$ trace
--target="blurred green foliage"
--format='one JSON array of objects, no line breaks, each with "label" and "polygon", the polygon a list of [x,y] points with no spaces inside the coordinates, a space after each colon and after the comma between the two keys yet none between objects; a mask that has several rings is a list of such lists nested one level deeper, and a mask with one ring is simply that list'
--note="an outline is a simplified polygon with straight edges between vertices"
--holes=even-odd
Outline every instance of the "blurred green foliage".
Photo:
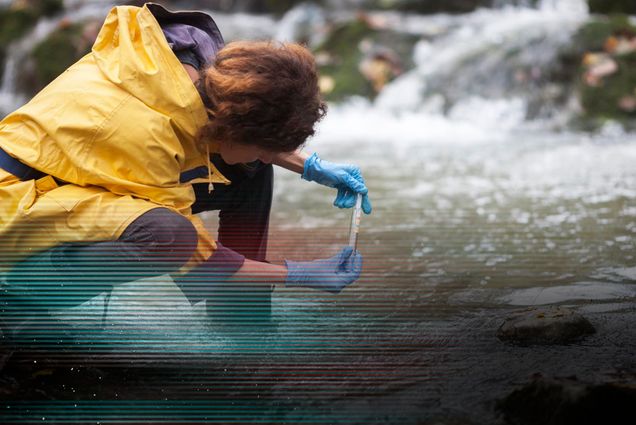
[{"label": "blurred green foliage", "polygon": [[608,14],[612,13],[625,14],[636,14],[636,1],[632,0],[588,0],[589,8],[591,13]]},{"label": "blurred green foliage", "polygon": [[[633,120],[634,114],[623,110],[617,105],[622,97],[635,94],[636,86],[636,52],[626,54],[612,56],[618,65],[618,72],[603,79],[603,83],[598,88],[584,83],[582,78],[578,79],[581,96],[581,102],[586,115],[618,120],[624,122],[628,120]],[[636,34],[636,27],[630,24],[628,17],[624,15],[615,15],[605,19],[600,19],[590,22],[582,27],[575,38],[590,52],[602,51],[605,41],[611,36],[623,31],[627,31]],[[582,68],[579,77],[584,73]]]},{"label": "blurred green foliage", "polygon": [[27,9],[0,9],[0,46],[6,46],[8,43],[21,37],[37,22],[39,16]]},{"label": "blurred green foliage", "polygon": [[[39,0],[41,1],[26,2],[23,7],[18,7],[0,8],[0,63],[4,65],[6,57],[6,50],[11,42],[19,39],[25,35],[37,22],[41,16],[51,16],[63,10],[63,0]],[[0,69],[0,80],[4,69],[3,65]]]},{"label": "blurred green foliage", "polygon": [[600,86],[593,87],[580,82],[581,92],[581,100],[586,116],[604,119],[611,119],[620,121],[625,123],[634,119],[634,113],[623,110],[618,106],[619,102],[622,97],[635,94],[636,86],[636,53],[615,58],[618,65],[619,71],[610,77],[606,78]]}]

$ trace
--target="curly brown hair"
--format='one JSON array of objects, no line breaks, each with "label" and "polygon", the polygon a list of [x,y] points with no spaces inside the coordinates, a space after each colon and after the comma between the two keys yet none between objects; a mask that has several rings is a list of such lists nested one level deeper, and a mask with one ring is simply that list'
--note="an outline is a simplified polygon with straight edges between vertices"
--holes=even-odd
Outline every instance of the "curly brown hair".
[{"label": "curly brown hair", "polygon": [[321,96],[314,57],[308,49],[298,44],[255,41],[232,42],[220,50],[212,64],[202,72],[202,87],[207,98],[209,121],[199,134],[200,143],[210,140],[223,140],[257,146],[276,152],[288,152],[296,150],[315,132],[314,126],[326,113],[326,105]]}]

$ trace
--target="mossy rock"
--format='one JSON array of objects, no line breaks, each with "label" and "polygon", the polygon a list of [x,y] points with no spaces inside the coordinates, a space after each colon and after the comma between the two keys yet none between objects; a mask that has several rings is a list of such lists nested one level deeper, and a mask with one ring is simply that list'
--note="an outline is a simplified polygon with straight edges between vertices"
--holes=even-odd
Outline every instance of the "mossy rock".
[{"label": "mossy rock", "polygon": [[569,85],[571,90],[578,89],[579,83],[583,72],[582,61],[585,53],[602,51],[604,46],[605,40],[615,32],[629,24],[628,19],[624,16],[612,16],[591,20],[580,28],[573,36],[570,43],[562,49],[553,67],[550,72],[549,80],[563,85]]},{"label": "mossy rock", "polygon": [[23,7],[18,7],[0,8],[0,47],[5,46],[10,42],[23,36],[27,31],[33,27],[42,16],[51,16],[63,10],[63,0],[41,0],[24,3]]},{"label": "mossy rock", "polygon": [[30,29],[34,26],[38,19],[38,15],[33,11],[29,9],[0,9],[0,48],[6,48],[9,43],[22,37]]},{"label": "mossy rock", "polygon": [[4,65],[7,54],[8,45],[12,42],[21,38],[32,28],[33,28],[41,16],[51,16],[63,10],[63,0],[41,0],[27,2],[21,7],[16,7],[0,8],[0,81],[3,77]]},{"label": "mossy rock", "polygon": [[27,67],[30,71],[30,78],[25,76],[21,82],[20,87],[31,95],[35,94],[63,72],[71,65],[90,51],[90,45],[82,41],[83,24],[70,24],[61,27],[52,33],[47,38],[33,48],[30,57],[30,62]]},{"label": "mossy rock", "polygon": [[579,51],[598,51],[602,50],[605,42],[608,37],[617,32],[623,30],[627,30],[636,31],[636,27],[631,25],[629,17],[626,15],[617,14],[606,17],[599,17],[591,20],[581,27],[575,35],[573,39],[574,47]]},{"label": "mossy rock", "polygon": [[403,70],[407,70],[413,67],[412,52],[414,44],[420,39],[416,36],[388,30],[375,30],[363,19],[356,20],[342,24],[335,28],[321,45],[317,47],[315,52],[318,57],[324,56],[329,58],[328,63],[319,63],[319,71],[321,76],[333,79],[334,83],[334,89],[324,95],[328,101],[340,101],[352,95],[357,95],[372,98],[376,95],[370,82],[363,77],[359,70],[359,65],[365,54],[360,50],[360,45],[363,41],[376,46],[388,46],[402,61]]},{"label": "mossy rock", "polygon": [[589,21],[581,27],[574,35],[570,43],[561,51],[558,61],[553,71],[551,80],[562,83],[578,81],[583,71],[582,66],[582,59],[586,52],[599,52],[603,50],[605,42],[611,35],[624,29],[633,28],[630,23],[628,17],[624,15],[615,15],[613,16],[596,18]]},{"label": "mossy rock", "polygon": [[633,0],[588,0],[589,9],[591,13],[608,14],[636,14],[636,2]]},{"label": "mossy rock", "polygon": [[631,31],[636,32],[636,27],[630,24],[629,18],[625,15],[611,15],[609,16],[598,16],[590,20],[579,29],[568,46],[563,48],[550,73],[549,80],[564,88],[564,93],[576,96],[582,109],[581,114],[573,118],[569,125],[584,131],[596,131],[608,121],[618,121],[627,129],[636,129],[635,114],[624,110],[619,107],[620,99],[625,96],[635,95],[636,83],[636,55],[613,55],[612,59],[618,64],[618,72],[602,78],[602,84],[596,87],[586,84],[583,79],[586,69],[582,62],[586,53],[596,53],[603,52],[606,41],[611,35],[624,31]]},{"label": "mossy rock", "polygon": [[592,87],[581,83],[581,101],[586,115],[622,121],[632,119],[636,115],[632,112],[627,112],[618,107],[619,102],[622,97],[635,94],[636,88],[636,55],[632,54],[624,57],[615,58],[619,68],[618,72],[610,77],[605,78],[602,84],[598,87]]},{"label": "mossy rock", "polygon": [[[619,102],[622,97],[635,94],[636,86],[636,53],[624,55],[617,55],[613,57],[618,66],[618,70],[615,74],[605,77],[601,85],[597,87],[593,87],[584,83],[582,77],[584,70],[581,65],[577,81],[585,117],[592,118],[598,118],[602,121],[608,119],[615,120],[627,124],[634,119],[634,113],[622,110],[619,106]],[[600,19],[593,21],[582,27],[577,36],[587,51],[601,51],[604,43],[607,38],[618,31],[627,31],[636,32],[636,27],[630,24],[627,16],[615,16],[608,19]]]}]

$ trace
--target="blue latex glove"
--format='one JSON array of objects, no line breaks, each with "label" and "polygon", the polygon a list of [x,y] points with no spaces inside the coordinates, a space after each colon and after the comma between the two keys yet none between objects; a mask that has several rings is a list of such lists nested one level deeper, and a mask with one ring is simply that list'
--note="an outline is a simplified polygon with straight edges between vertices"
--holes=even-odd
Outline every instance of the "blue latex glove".
[{"label": "blue latex glove", "polygon": [[305,161],[303,173],[301,177],[308,181],[314,181],[318,183],[338,190],[337,196],[334,202],[334,206],[341,208],[352,208],[355,204],[357,192],[363,194],[362,209],[366,214],[370,214],[372,210],[371,204],[368,195],[368,191],[358,166],[346,164],[337,164],[322,160],[315,153]]},{"label": "blue latex glove", "polygon": [[284,260],[288,270],[287,278],[285,283],[286,287],[306,287],[325,291],[337,294],[344,288],[359,278],[362,267],[362,257],[360,253],[354,252],[352,247],[347,246],[341,250],[338,254],[330,258],[304,262],[299,262]]}]

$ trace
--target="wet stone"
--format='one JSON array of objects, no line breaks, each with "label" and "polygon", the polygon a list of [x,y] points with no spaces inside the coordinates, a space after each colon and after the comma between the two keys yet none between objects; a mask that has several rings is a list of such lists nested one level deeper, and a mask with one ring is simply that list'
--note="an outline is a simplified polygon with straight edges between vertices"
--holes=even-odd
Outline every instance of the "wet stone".
[{"label": "wet stone", "polygon": [[500,340],[518,345],[540,345],[567,344],[586,336],[595,333],[595,329],[589,321],[581,315],[569,309],[561,307],[546,307],[544,308],[534,308],[515,313],[506,319],[497,332],[497,336]]},{"label": "wet stone", "polygon": [[636,406],[636,375],[624,373],[613,373],[608,375],[582,378],[575,377],[547,377],[540,374],[535,374],[530,382],[515,390],[496,403],[496,410],[502,416],[505,423],[519,425],[562,425],[605,424],[622,425],[633,424]]}]

